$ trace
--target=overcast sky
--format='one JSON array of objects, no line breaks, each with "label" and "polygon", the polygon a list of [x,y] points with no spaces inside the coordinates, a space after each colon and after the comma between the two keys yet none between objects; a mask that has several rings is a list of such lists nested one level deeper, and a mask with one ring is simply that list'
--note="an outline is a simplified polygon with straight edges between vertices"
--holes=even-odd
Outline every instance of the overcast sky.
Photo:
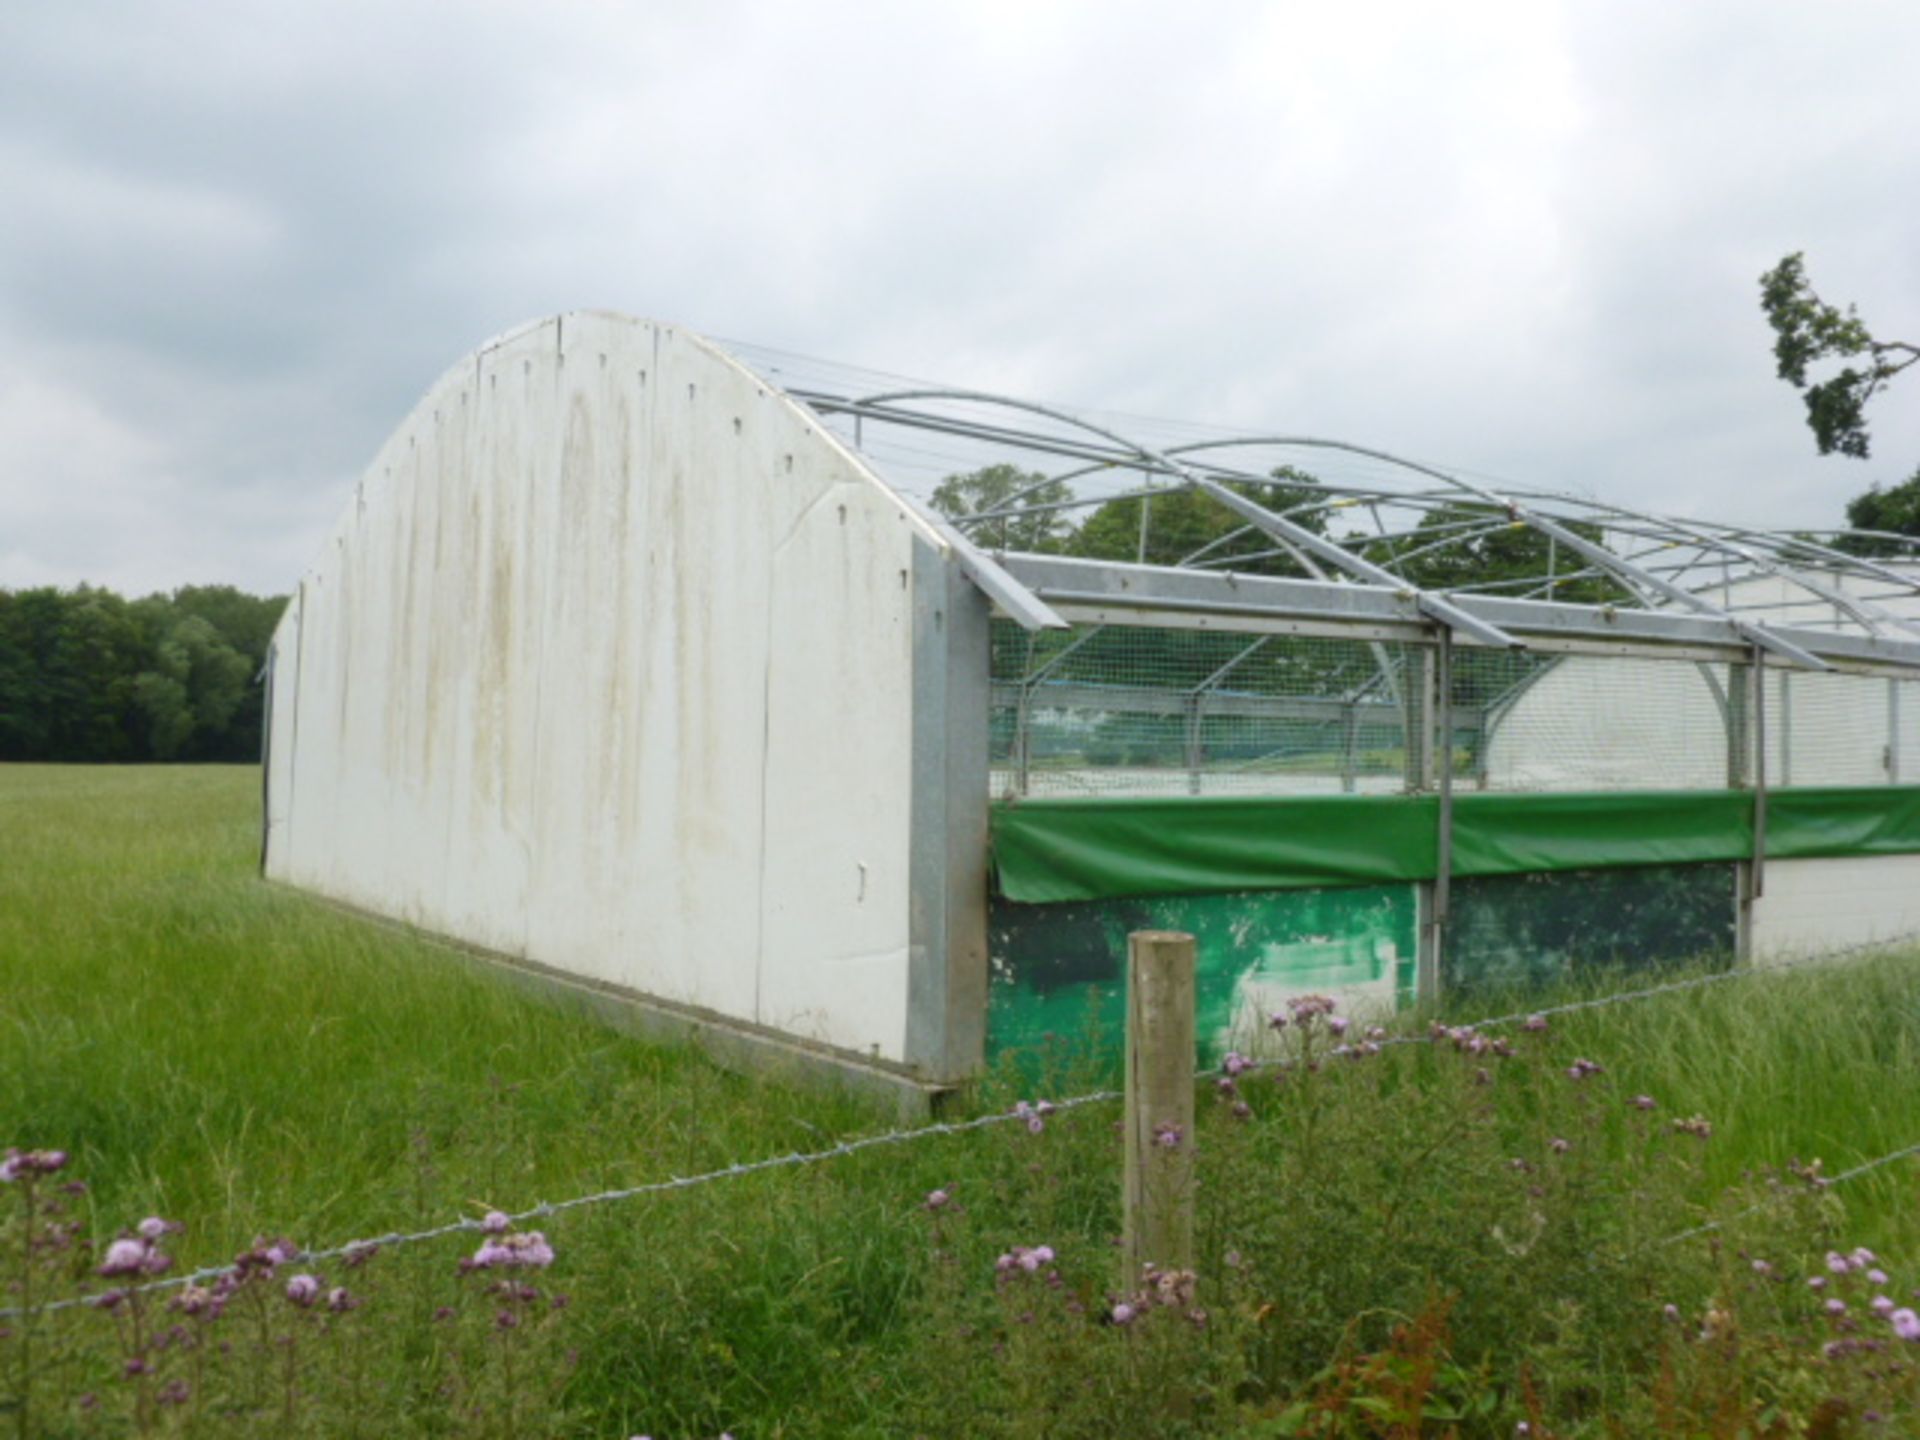
[{"label": "overcast sky", "polygon": [[1334,436],[1501,476],[1704,517],[1803,526],[1837,524],[1847,496],[1920,465],[1920,380],[1877,404],[1873,461],[1817,458],[1794,392],[1774,378],[1755,281],[1786,250],[1805,249],[1816,285],[1901,339],[1920,333],[1920,155],[1911,110],[1920,10],[1916,4],[1631,3],[1474,5],[653,3],[111,3],[7,1],[0,10],[0,586],[96,581],[135,593],[192,582],[289,589],[365,463],[441,369],[512,323],[571,308],[615,308],[815,356],[1110,410]]}]

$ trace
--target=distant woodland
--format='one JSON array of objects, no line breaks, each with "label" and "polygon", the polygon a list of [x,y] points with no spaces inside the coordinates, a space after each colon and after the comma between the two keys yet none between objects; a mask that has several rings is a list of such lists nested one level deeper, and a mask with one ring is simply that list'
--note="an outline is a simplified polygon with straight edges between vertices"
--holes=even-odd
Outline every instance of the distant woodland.
[{"label": "distant woodland", "polygon": [[42,588],[0,592],[0,761],[100,762],[251,761],[260,758],[263,688],[256,680],[286,597],[253,597],[229,586],[198,586],[131,600],[105,589],[83,586],[69,590]]}]

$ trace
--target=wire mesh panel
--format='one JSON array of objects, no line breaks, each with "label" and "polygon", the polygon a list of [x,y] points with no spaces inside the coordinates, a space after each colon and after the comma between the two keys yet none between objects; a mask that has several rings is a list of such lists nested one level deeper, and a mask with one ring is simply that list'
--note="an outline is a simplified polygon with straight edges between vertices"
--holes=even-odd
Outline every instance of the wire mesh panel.
[{"label": "wire mesh panel", "polygon": [[1277,795],[1315,793],[1383,794],[1434,788],[1440,757],[1450,754],[1455,788],[1505,791],[1712,790],[1753,784],[1762,743],[1769,787],[1920,784],[1920,681],[1768,666],[1762,714],[1754,713],[1753,673],[1748,665],[1637,654],[1565,654],[1458,647],[1453,653],[1450,746],[1437,732],[1435,648],[1423,645],[1142,626],[1092,625],[1031,634],[998,620],[993,629],[992,774],[995,794]]},{"label": "wire mesh panel", "polygon": [[996,622],[993,639],[993,781],[996,794],[1184,794],[1393,793],[1405,788],[1417,767],[1423,670],[1418,647],[1373,642],[1126,626],[1089,626],[1028,636],[1007,622]]},{"label": "wire mesh panel", "polygon": [[1525,653],[1473,656],[1473,668],[1457,671],[1456,702],[1483,715],[1481,749],[1464,772],[1456,748],[1456,773],[1479,788],[1501,790],[1713,789],[1738,782],[1737,732],[1741,666],[1632,656],[1542,656]]},{"label": "wire mesh panel", "polygon": [[[1766,691],[1767,782],[1775,787],[1880,785],[1893,781],[1899,763],[1900,715],[1908,684],[1879,677],[1768,669]],[[1916,774],[1910,759],[1909,779]]]}]

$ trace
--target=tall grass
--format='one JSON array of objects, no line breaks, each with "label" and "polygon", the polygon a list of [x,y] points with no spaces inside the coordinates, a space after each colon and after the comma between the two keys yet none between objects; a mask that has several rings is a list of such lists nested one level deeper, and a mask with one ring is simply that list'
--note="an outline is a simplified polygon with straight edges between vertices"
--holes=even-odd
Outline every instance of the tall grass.
[{"label": "tall grass", "polygon": [[[1831,1244],[1872,1246],[1920,1284],[1920,1203],[1913,1166],[1892,1166],[1834,1191],[1749,1185],[1764,1170],[1818,1157],[1830,1173],[1920,1137],[1920,979],[1909,956],[1726,984],[1565,1018],[1482,1085],[1451,1047],[1408,1047],[1283,1081],[1244,1079],[1251,1119],[1204,1104],[1200,1135],[1203,1324],[1113,1327],[1119,1143],[1104,1106],[1056,1116],[1040,1136],[1010,1125],[572,1214],[547,1226],[560,1258],[548,1279],[569,1296],[515,1382],[539,1418],[507,1422],[488,1314],[452,1240],[383,1255],[346,1279],[369,1295],[334,1338],[308,1337],[314,1365],[373,1376],[367,1434],[851,1435],[1100,1434],[1147,1423],[1165,1433],[1376,1433],[1298,1429],[1301,1404],[1346,1424],[1327,1386],[1378,1384],[1398,1345],[1432,1358],[1466,1434],[1509,1435],[1519,1417],[1562,1434],[1604,1434],[1607,1415],[1651,1415],[1662,1380],[1717,1361],[1663,1347],[1662,1305],[1696,1318],[1724,1301],[1741,1248],[1803,1270]],[[91,1190],[75,1202],[96,1245],[148,1213],[185,1222],[168,1243],[182,1267],[225,1260],[263,1234],[314,1246],[816,1146],[893,1122],[850,1098],[720,1072],[695,1053],[647,1044],[537,1002],[445,950],[261,882],[255,875],[257,770],[0,767],[0,1143],[65,1148]],[[46,1433],[114,1433],[132,1383],[113,1379],[114,1344],[96,1335],[44,1376]],[[1044,1242],[1058,1253],[1056,1287],[996,1279],[995,1255]],[[1659,1250],[1653,1239],[1765,1200],[1726,1232]],[[1001,1109],[1016,1093],[1008,1076],[987,1080],[968,1104]],[[1801,1323],[1767,1292],[1769,1334],[1788,1344]],[[344,1434],[347,1411],[316,1398],[307,1426]],[[241,1387],[220,1402],[249,1426],[263,1413]],[[1607,1067],[1591,1084],[1563,1077],[1576,1054]],[[1672,1133],[1671,1119],[1709,1118],[1710,1141]],[[1056,1095],[1078,1082],[1062,1070],[1044,1083]]]}]

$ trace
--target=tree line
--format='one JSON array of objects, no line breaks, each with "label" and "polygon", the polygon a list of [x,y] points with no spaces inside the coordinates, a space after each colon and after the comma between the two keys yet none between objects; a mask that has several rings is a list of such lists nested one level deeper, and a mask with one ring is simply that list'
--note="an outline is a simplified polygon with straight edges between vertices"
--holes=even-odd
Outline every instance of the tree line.
[{"label": "tree line", "polygon": [[108,589],[84,585],[71,589],[0,590],[0,761],[92,762],[255,761],[260,757],[264,688],[256,680],[287,597],[256,597],[226,585],[192,586],[130,600]]}]

